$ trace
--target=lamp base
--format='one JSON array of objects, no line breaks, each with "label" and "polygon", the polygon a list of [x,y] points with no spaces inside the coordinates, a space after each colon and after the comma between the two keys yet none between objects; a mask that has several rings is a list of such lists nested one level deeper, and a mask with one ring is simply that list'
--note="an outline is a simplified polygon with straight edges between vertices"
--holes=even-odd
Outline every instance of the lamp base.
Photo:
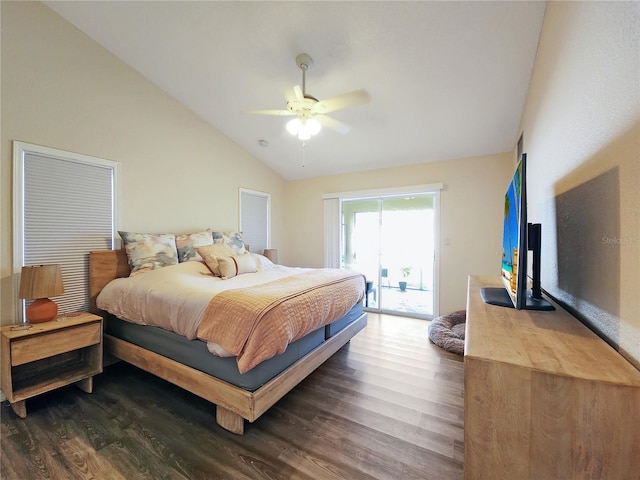
[{"label": "lamp base", "polygon": [[50,321],[56,318],[58,311],[58,305],[53,301],[48,298],[39,298],[32,302],[26,309],[26,318],[29,323],[40,323]]}]

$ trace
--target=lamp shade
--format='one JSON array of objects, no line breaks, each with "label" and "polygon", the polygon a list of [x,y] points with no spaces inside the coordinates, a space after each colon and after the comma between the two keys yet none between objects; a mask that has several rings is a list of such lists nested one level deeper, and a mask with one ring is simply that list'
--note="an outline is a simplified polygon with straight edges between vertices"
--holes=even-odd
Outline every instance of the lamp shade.
[{"label": "lamp shade", "polygon": [[19,297],[25,299],[35,299],[62,295],[64,291],[61,269],[60,265],[55,264],[53,265],[48,265],[26,266],[22,267],[19,293]]},{"label": "lamp shade", "polygon": [[26,319],[32,323],[38,323],[52,320],[57,317],[58,309],[58,305],[47,297],[60,295],[64,293],[63,282],[60,265],[40,265],[38,266],[26,266],[22,268],[19,295],[20,298],[27,299],[36,299],[25,309]]}]

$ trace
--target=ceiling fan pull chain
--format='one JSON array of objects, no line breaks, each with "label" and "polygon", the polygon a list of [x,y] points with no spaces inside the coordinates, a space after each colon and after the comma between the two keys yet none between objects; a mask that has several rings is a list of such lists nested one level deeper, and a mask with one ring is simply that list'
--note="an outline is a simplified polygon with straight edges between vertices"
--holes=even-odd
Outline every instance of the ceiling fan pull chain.
[{"label": "ceiling fan pull chain", "polygon": [[302,166],[304,169],[306,162],[306,147],[306,141],[303,141],[302,144]]}]

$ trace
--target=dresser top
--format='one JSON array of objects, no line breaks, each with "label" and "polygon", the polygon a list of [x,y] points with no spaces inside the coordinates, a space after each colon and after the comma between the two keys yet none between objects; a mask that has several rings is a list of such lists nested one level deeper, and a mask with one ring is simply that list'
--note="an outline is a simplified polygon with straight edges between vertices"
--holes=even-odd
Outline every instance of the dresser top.
[{"label": "dresser top", "polygon": [[613,348],[586,326],[553,301],[556,311],[539,311],[521,310],[485,304],[481,298],[480,289],[484,287],[502,287],[499,277],[470,276],[468,285],[467,318],[465,337],[465,357],[492,362],[500,362],[539,371],[589,380],[609,382],[640,387],[640,372]]},{"label": "dresser top", "polygon": [[91,322],[100,321],[102,317],[86,312],[80,312],[46,322],[30,324],[18,324],[4,325],[0,327],[0,331],[3,336],[12,339],[38,334],[87,323]]}]

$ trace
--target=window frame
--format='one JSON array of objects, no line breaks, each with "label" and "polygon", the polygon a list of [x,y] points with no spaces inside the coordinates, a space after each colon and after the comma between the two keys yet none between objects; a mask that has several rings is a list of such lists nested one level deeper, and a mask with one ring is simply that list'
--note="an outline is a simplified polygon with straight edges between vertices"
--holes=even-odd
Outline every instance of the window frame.
[{"label": "window frame", "polygon": [[17,317],[16,321],[22,321],[24,317],[24,301],[18,298],[20,272],[24,264],[25,254],[24,242],[25,238],[25,165],[26,157],[30,154],[57,160],[104,168],[111,170],[112,178],[112,184],[111,249],[115,248],[116,236],[119,219],[119,195],[120,175],[118,162],[95,157],[19,141],[13,141],[13,271],[15,299],[15,310]]},{"label": "window frame", "polygon": [[264,253],[256,250],[256,246],[251,243],[250,238],[248,241],[245,237],[243,222],[243,195],[250,195],[256,197],[264,198],[266,201],[266,213],[265,226],[266,230],[265,234],[266,238],[266,244],[264,249],[268,249],[271,248],[271,195],[270,193],[239,187],[239,230],[243,235],[243,240],[250,245],[250,251],[254,253],[262,254]]}]

